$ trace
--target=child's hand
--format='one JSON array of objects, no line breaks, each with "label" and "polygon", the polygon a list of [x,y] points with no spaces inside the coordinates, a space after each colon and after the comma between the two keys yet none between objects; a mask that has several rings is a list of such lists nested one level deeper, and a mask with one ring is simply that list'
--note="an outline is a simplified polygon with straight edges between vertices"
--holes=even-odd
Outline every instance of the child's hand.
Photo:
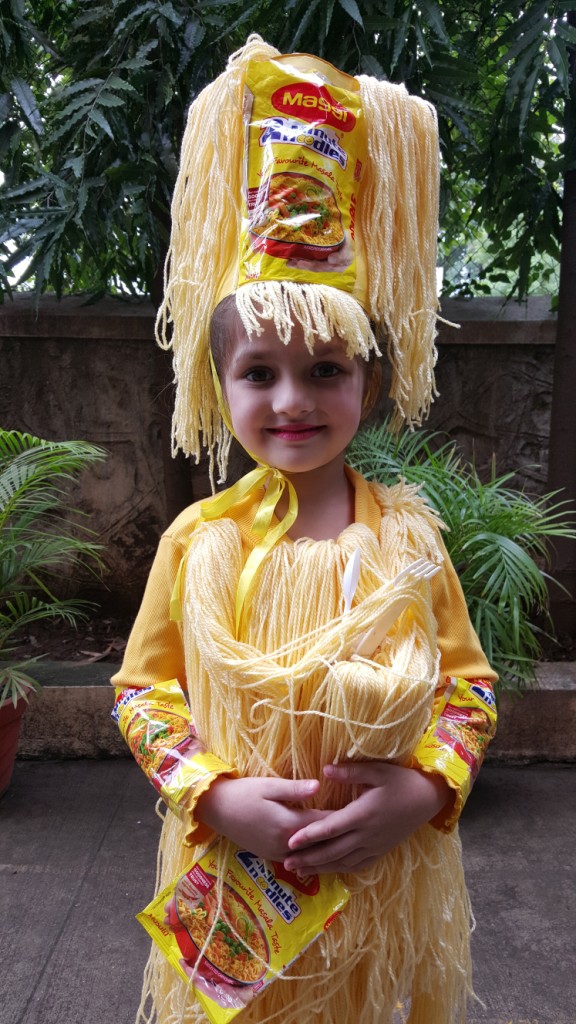
[{"label": "child's hand", "polygon": [[365,788],[362,793],[343,808],[307,825],[291,837],[289,844],[291,853],[283,862],[288,870],[319,873],[332,872],[354,872],[368,867],[438,813],[450,799],[451,789],[441,776],[423,774],[418,771],[382,762],[368,762],[325,766],[324,773],[326,777],[343,784],[354,784]]},{"label": "child's hand", "polygon": [[269,777],[228,778],[222,776],[213,782],[209,789],[199,798],[195,811],[196,818],[218,833],[227,837],[241,847],[263,858],[282,861],[289,855],[289,838],[311,823],[330,813],[299,806],[318,792],[320,785],[319,780],[303,780],[295,781]]}]

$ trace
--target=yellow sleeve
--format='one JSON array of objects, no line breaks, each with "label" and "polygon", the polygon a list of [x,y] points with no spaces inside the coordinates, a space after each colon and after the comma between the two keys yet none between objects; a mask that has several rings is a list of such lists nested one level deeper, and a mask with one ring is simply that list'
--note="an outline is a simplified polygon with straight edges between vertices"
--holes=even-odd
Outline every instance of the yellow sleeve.
[{"label": "yellow sleeve", "polygon": [[128,642],[122,666],[111,680],[116,694],[112,715],[137,762],[170,809],[185,822],[187,845],[204,842],[212,833],[194,819],[194,810],[199,797],[220,774],[235,774],[235,769],[207,751],[196,732],[185,696],[186,684],[184,654],[180,624],[171,620],[169,613],[172,590],[187,545],[177,537],[167,534],[162,537],[148,580],[143,600]]},{"label": "yellow sleeve", "polygon": [[464,594],[458,577],[442,541],[440,541],[440,549],[444,557],[441,571],[431,581],[433,611],[437,624],[440,658],[440,679],[453,676],[471,679],[480,678],[495,682],[498,676],[491,668],[483,652],[477,635],[470,620]]},{"label": "yellow sleeve", "polygon": [[412,755],[412,766],[422,771],[439,774],[445,779],[453,792],[453,798],[430,824],[444,831],[450,831],[455,827],[483,760],[488,743],[495,733],[497,715],[493,684],[498,678],[488,663],[469,618],[464,595],[456,573],[443,545],[444,560],[442,570],[432,581],[432,602],[438,629],[438,644],[440,655],[440,682],[436,691],[429,725]]}]

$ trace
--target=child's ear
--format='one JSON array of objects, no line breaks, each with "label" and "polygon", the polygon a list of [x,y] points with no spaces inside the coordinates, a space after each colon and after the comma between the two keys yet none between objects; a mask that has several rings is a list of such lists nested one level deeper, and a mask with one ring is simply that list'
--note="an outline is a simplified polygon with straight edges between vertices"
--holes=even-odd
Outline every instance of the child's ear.
[{"label": "child's ear", "polygon": [[364,394],[361,411],[361,422],[368,418],[377,403],[381,391],[383,376],[382,367],[380,358],[376,357],[371,362],[367,369],[366,381]]}]

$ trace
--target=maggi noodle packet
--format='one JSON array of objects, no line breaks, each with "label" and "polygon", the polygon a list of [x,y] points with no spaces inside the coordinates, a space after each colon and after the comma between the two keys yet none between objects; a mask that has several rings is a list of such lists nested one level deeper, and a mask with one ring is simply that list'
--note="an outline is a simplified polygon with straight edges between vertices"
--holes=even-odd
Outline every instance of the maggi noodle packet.
[{"label": "maggi noodle packet", "polygon": [[304,54],[294,54],[272,60],[250,62],[246,72],[243,115],[246,133],[244,187],[239,259],[239,286],[250,281],[280,280],[310,283],[312,274],[316,283],[332,285],[357,295],[363,295],[363,260],[358,259],[355,224],[358,190],[365,163],[365,137],[359,83],[321,59]]},{"label": "maggi noodle packet", "polygon": [[192,985],[195,995],[212,1024],[226,1024],[242,1010],[268,985],[283,975],[292,963],[331,923],[347,902],[350,894],[336,875],[298,877],[278,863],[265,861],[221,838],[204,852],[197,861],[161,892],[137,918],[184,981]]},{"label": "maggi noodle packet", "polygon": [[[470,681],[451,676],[443,696],[442,705],[436,709],[428,729],[418,744],[416,754],[419,765],[441,773],[460,790],[465,801],[481,766],[487,744],[496,727],[496,700],[491,682],[484,680]],[[486,721],[491,726],[490,731],[485,729]]]},{"label": "maggi noodle packet", "polygon": [[112,716],[138,764],[169,807],[179,818],[183,817],[186,804],[195,801],[219,774],[237,774],[234,768],[206,750],[194,732],[189,707],[177,679],[142,688],[117,689]]}]

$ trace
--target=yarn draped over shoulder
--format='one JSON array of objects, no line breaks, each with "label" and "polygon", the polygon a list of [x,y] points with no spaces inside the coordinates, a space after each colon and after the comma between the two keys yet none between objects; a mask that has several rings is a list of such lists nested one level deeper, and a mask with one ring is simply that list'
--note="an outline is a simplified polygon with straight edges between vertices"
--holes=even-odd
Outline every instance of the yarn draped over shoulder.
[{"label": "yarn draped over shoulder", "polygon": [[[242,636],[234,640],[234,596],[245,557],[238,527],[229,518],[199,525],[193,536],[187,559],[184,640],[192,719],[208,748],[246,774],[321,778],[321,765],[338,760],[385,760],[404,765],[428,723],[438,673],[435,620],[432,615],[428,582],[412,586],[410,608],[401,615],[374,660],[340,660],[349,639],[370,627],[391,599],[390,580],[411,561],[422,555],[440,560],[435,517],[412,488],[401,483],[392,489],[371,486],[383,512],[379,538],[366,525],[350,525],[336,540],[284,542],[276,546],[263,565]],[[245,1024],[300,1024],[303,1020],[326,1024],[463,1024],[471,982],[469,946],[470,907],[464,882],[458,834],[445,835],[427,824],[365,871],[343,876],[353,895],[344,911],[329,929],[237,1018]],[[179,980],[158,950],[151,951],[139,1020],[170,1024],[199,1024],[206,1020],[189,987]],[[189,862],[192,854],[182,846],[183,827],[174,816],[167,815],[161,839],[157,885],[164,888]],[[362,567],[353,609],[342,616],[342,575],[348,558],[356,547],[361,549]],[[354,794],[324,779],[317,804],[337,808]]]}]

